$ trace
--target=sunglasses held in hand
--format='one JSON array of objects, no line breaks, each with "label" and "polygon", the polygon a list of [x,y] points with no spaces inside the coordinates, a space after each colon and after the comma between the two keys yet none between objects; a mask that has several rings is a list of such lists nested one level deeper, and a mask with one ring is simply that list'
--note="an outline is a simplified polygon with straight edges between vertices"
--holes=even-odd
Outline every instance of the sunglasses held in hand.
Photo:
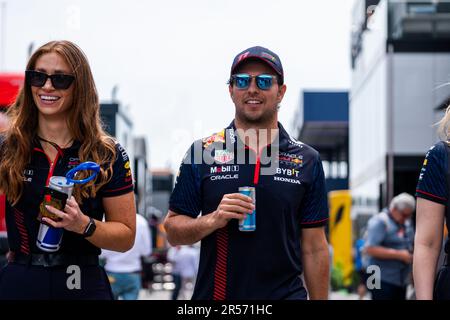
[{"label": "sunglasses held in hand", "polygon": [[236,74],[231,76],[230,83],[231,83],[238,89],[247,89],[250,85],[252,78],[255,78],[257,87],[262,90],[268,90],[272,87],[273,83],[273,79],[277,77],[276,76],[268,74],[261,74],[256,76],[252,76],[248,74]]},{"label": "sunglasses held in hand", "polygon": [[32,86],[37,87],[43,87],[45,84],[48,78],[50,78],[53,87],[58,90],[64,90],[69,88],[75,79],[75,76],[67,74],[58,73],[50,75],[43,72],[38,71],[34,70],[26,70],[25,75],[26,83]]}]

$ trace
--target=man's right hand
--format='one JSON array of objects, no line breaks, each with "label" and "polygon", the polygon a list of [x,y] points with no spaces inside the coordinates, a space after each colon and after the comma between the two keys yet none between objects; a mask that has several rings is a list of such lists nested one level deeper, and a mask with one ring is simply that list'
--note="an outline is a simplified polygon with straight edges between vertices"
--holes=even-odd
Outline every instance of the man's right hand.
[{"label": "man's right hand", "polygon": [[251,198],[242,194],[238,193],[234,193],[230,194],[225,194],[222,199],[216,211],[214,211],[211,215],[213,222],[217,229],[219,229],[227,225],[231,219],[244,219],[246,216],[246,214],[252,214],[255,207],[253,203]]},{"label": "man's right hand", "polygon": [[225,227],[231,219],[244,219],[247,214],[251,214],[254,208],[251,198],[239,193],[225,194],[216,210],[210,213],[203,215],[199,218],[195,218],[169,210],[164,222],[164,226],[166,230],[169,243],[173,245],[190,244],[196,243],[218,229]]}]

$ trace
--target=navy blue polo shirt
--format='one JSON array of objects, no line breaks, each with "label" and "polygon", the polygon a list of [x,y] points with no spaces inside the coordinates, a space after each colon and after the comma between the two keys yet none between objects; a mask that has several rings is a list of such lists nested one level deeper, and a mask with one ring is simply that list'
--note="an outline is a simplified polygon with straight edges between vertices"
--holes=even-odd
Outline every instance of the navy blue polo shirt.
[{"label": "navy blue polo shirt", "polygon": [[[447,206],[448,196],[448,186],[447,182],[448,164],[448,156],[446,142],[440,141],[430,148],[425,157],[419,178],[416,190],[416,196]],[[449,227],[450,221],[450,216],[446,217],[447,228]],[[446,215],[448,215],[448,210],[446,210]]]},{"label": "navy blue polo shirt", "polygon": [[[44,196],[44,188],[48,183],[51,176],[65,176],[69,170],[81,163],[78,154],[81,143],[76,140],[70,148],[59,149],[52,166],[51,161],[44,152],[40,142],[36,139],[33,145],[32,157],[24,172],[24,189],[21,197],[14,207],[6,200],[6,222],[10,251],[26,254],[35,253],[44,253],[35,245],[40,223],[37,218],[39,213],[39,206]],[[80,208],[83,213],[97,220],[103,220],[104,210],[101,198],[118,196],[133,191],[133,185],[128,156],[126,152],[120,144],[116,144],[116,158],[113,165],[113,175],[110,181],[98,190],[95,198],[84,198]],[[100,254],[100,249],[92,244],[81,235],[65,230],[58,253],[87,255],[88,254]]]},{"label": "navy blue polo shirt", "polygon": [[273,144],[263,149],[259,155],[244,145],[235,131],[234,122],[228,128],[207,138],[194,142],[183,160],[170,201],[170,211],[195,218],[200,214],[205,215],[214,212],[225,194],[237,193],[240,186],[254,186],[256,190],[256,232],[241,232],[238,228],[238,220],[232,219],[227,226],[214,232],[202,239],[199,269],[193,299],[306,299],[306,293],[299,275],[303,272],[301,257],[301,228],[321,227],[327,224],[328,218],[327,198],[322,165],[318,152],[306,145],[291,138],[279,123],[279,144]]}]

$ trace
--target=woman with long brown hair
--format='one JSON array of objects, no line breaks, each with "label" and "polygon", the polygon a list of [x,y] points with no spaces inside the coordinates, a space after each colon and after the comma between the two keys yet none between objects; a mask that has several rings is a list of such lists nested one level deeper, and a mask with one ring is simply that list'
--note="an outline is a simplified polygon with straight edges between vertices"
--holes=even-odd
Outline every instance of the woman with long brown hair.
[{"label": "woman with long brown hair", "polygon": [[[52,41],[39,48],[31,57],[26,67],[25,84],[15,102],[8,111],[10,122],[8,130],[0,136],[0,193],[7,195],[6,219],[10,252],[7,266],[0,272],[0,299],[112,299],[111,290],[105,273],[98,263],[98,256],[102,248],[118,251],[126,251],[132,247],[135,234],[135,208],[133,186],[128,157],[124,149],[102,130],[100,119],[98,97],[92,74],[86,57],[79,47],[68,41]],[[68,199],[63,211],[47,205],[46,210],[58,218],[54,220],[39,214],[44,197],[44,190],[52,176],[65,176],[70,169],[85,161],[92,161],[100,165],[100,171],[96,179],[83,185],[76,185],[72,197]],[[36,245],[40,223],[56,228],[64,228],[60,249],[54,253],[47,253]]]}]

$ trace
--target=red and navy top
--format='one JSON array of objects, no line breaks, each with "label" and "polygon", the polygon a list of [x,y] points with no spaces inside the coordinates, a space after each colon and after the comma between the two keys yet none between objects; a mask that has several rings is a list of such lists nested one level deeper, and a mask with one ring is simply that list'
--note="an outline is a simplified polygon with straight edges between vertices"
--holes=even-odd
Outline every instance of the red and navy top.
[{"label": "red and navy top", "polygon": [[[78,165],[80,161],[78,153],[82,143],[75,141],[70,148],[59,149],[56,157],[52,162],[44,152],[39,140],[35,138],[31,160],[24,171],[24,188],[23,193],[17,204],[13,207],[7,200],[6,205],[6,223],[9,246],[11,251],[24,254],[44,253],[35,245],[40,223],[37,218],[39,213],[39,208],[44,196],[44,186],[47,186],[51,176],[65,176],[68,171]],[[87,215],[101,221],[104,215],[102,200],[105,197],[115,197],[133,191],[133,184],[128,155],[120,144],[116,144],[116,150],[117,156],[113,165],[113,178],[98,191],[95,198],[85,198],[80,206],[81,211]],[[92,244],[81,235],[65,230],[58,253],[85,255],[93,254],[98,255],[102,251]]]},{"label": "red and navy top", "polygon": [[194,142],[183,160],[170,201],[170,211],[195,218],[201,213],[205,215],[214,212],[225,194],[237,193],[240,186],[254,186],[256,191],[256,230],[252,232],[241,232],[238,228],[238,220],[234,219],[225,227],[216,231],[202,239],[199,269],[193,299],[306,299],[306,292],[299,276],[302,272],[301,249],[301,228],[321,227],[327,224],[328,210],[323,169],[318,152],[306,145],[291,138],[279,123],[279,143],[273,143],[257,153],[244,145],[235,131],[234,122],[228,128],[210,137]]},{"label": "red and navy top", "polygon": [[[448,149],[447,142],[441,141],[430,148],[426,155],[420,174],[416,190],[416,196],[447,206],[449,188],[447,179],[448,171]],[[449,227],[450,221],[450,217],[448,207],[446,213],[446,218],[447,228]]]}]

